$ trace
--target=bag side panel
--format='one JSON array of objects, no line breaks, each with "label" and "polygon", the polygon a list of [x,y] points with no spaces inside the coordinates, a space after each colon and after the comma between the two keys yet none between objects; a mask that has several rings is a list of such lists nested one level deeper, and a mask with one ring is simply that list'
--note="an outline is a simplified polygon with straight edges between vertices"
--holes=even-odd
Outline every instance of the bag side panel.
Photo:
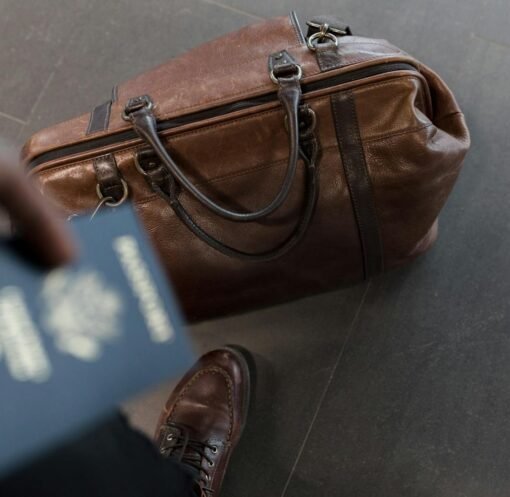
[{"label": "bag side panel", "polygon": [[[402,82],[401,92],[382,86],[375,92],[367,93],[362,89],[357,94],[357,109],[365,126],[378,126],[386,120],[410,124],[409,118],[412,113],[420,126],[403,126],[404,130],[397,133],[393,132],[370,139],[364,139],[364,145],[378,214],[380,233],[384,249],[385,266],[389,268],[403,264],[427,250],[435,241],[437,234],[437,218],[453,188],[469,146],[469,134],[462,114],[452,94],[438,77],[426,71],[427,82],[416,80]],[[385,102],[384,108],[378,107],[375,102]],[[427,106],[429,95],[431,99]]]}]

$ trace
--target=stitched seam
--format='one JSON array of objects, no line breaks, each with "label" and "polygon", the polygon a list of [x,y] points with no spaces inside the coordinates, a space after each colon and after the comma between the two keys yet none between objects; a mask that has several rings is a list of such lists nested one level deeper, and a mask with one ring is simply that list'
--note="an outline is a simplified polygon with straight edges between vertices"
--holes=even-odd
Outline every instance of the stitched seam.
[{"label": "stitched seam", "polygon": [[339,67],[341,66],[341,61],[338,61],[338,63],[334,63],[334,62],[327,64],[325,64],[324,69],[327,70]]},{"label": "stitched seam", "polygon": [[[259,113],[241,117],[220,123],[214,124],[197,129],[183,132],[170,138],[172,140],[176,141],[185,137],[194,135],[204,133],[210,130],[219,129],[222,127],[256,118],[257,118],[276,113],[283,112],[282,108],[279,107],[271,109]],[[407,75],[406,76],[392,77],[390,81],[386,81],[359,86],[360,88],[369,89],[384,87],[394,83],[394,80],[407,79],[417,79],[417,76]],[[315,103],[319,103],[330,99],[330,95],[326,95],[311,99]],[[350,89],[349,91],[354,91],[354,89]]]},{"label": "stitched seam", "polygon": [[[90,115],[89,123],[87,128],[86,135],[91,135],[96,133],[103,132],[107,131],[109,123],[111,111],[111,101],[99,105],[94,108]],[[95,114],[98,108],[103,108],[107,104],[105,115],[103,121],[102,128],[92,130],[92,126],[95,120]]]},{"label": "stitched seam", "polygon": [[377,211],[373,187],[369,172],[369,170],[362,139],[360,134],[360,130],[356,107],[356,101],[353,93],[352,98],[352,116],[355,126],[358,142],[359,140],[360,155],[362,156],[361,167],[364,173],[365,179],[368,185],[369,195],[368,201],[371,205],[371,210],[373,210],[375,227],[377,238],[377,249],[379,253],[377,254],[379,262],[381,265],[381,271],[383,267],[382,255],[383,253],[379,223],[379,215]]},{"label": "stitched seam", "polygon": [[[429,123],[419,127],[410,128],[400,131],[378,136],[362,139],[365,143],[378,141],[420,131],[429,127],[434,126],[434,123]],[[52,172],[54,172],[80,166],[91,162],[96,158],[86,159],[82,161],[50,167],[47,169],[43,169],[35,174],[39,176]],[[234,176],[264,168],[266,163],[260,165],[233,173]],[[126,153],[143,147],[143,144],[134,146],[116,152],[112,152],[113,154]],[[230,174],[223,176],[217,176],[204,183],[212,181],[221,180],[230,176]],[[325,150],[336,148],[336,144],[321,148]],[[328,95],[327,97],[321,97],[320,100],[331,99]],[[173,141],[181,137],[180,135],[172,138]],[[462,115],[459,111],[458,113],[452,114],[450,117],[457,114]],[[267,163],[268,164],[275,164],[281,161],[276,161],[273,163]],[[268,165],[267,167],[272,167]]]},{"label": "stitched seam", "polygon": [[272,114],[283,113],[283,108],[277,107],[263,112],[240,117],[232,120],[210,125],[193,130],[185,131],[181,133],[169,138],[176,141],[188,136],[192,136],[206,132],[210,130],[219,129],[228,125],[242,122]]},{"label": "stitched seam", "polygon": [[[372,58],[368,58],[365,56],[352,57],[349,59],[349,63],[343,64],[342,61],[342,54],[340,54],[338,50],[339,46],[336,50],[335,54],[339,56],[338,62],[333,62],[329,64],[322,59],[321,54],[327,53],[330,49],[317,50],[317,56],[321,68],[321,72],[327,70],[336,68],[347,67],[356,63],[363,62],[367,62],[371,60],[377,60]],[[365,45],[382,45],[376,42],[368,43],[361,42],[350,42],[353,43],[357,43]],[[404,52],[399,50],[397,54],[404,55],[408,55]]]},{"label": "stitched seam", "polygon": [[111,100],[107,105],[106,109],[105,116],[103,124],[103,129],[100,131],[107,131],[108,129],[110,117],[111,107]]},{"label": "stitched seam", "polygon": [[[359,85],[359,87],[355,87],[347,91],[354,91],[364,89],[371,89],[388,86],[391,84],[394,84],[394,80],[407,79],[419,79],[419,77],[413,75],[395,76],[393,75],[390,80],[375,83]],[[315,102],[319,102],[323,100],[329,99],[329,95],[328,95],[312,99]],[[256,114],[256,116],[261,116],[271,112],[275,112],[275,108],[261,113]],[[219,126],[228,124],[237,121],[236,120],[232,121],[229,121],[225,123],[220,123],[217,125],[211,125],[214,126]],[[207,128],[201,128],[198,130],[194,130],[187,133],[197,132],[201,132],[200,131]],[[253,116],[243,116],[243,117],[238,119],[238,120],[251,118]],[[354,82],[348,82],[344,84],[350,84]],[[282,110],[278,108],[277,110]]]},{"label": "stitched seam", "polygon": [[[256,114],[252,114],[220,123],[204,126],[198,129],[188,131],[184,131],[177,135],[166,137],[162,137],[167,140],[177,141],[186,137],[204,133],[213,129],[219,129],[222,127],[242,122],[274,113],[283,112],[281,108],[277,107]],[[48,169],[42,169],[37,174],[42,174],[48,171],[58,171],[70,167],[78,166],[90,162],[94,158],[90,158],[76,162],[54,166],[48,166]],[[415,75],[406,75],[404,76],[392,77],[390,81],[386,81],[382,82],[363,85],[359,88],[368,89],[383,87],[392,84],[394,79],[419,79]],[[143,144],[139,144],[111,153],[125,153],[144,146]],[[315,104],[326,100],[330,100],[331,95],[327,95],[318,97],[311,99]],[[376,138],[370,138],[369,140],[373,140]],[[347,91],[355,91],[353,89]],[[104,155],[103,151],[100,155]]]},{"label": "stitched seam", "polygon": [[[166,119],[170,116],[174,115],[178,112],[204,107],[216,102],[229,100],[233,97],[237,97],[251,94],[263,88],[269,89],[268,82],[263,84],[238,93],[231,94],[227,97],[220,97],[216,99],[206,101],[201,103],[175,109],[172,110],[172,113],[164,114],[157,117],[160,119]],[[378,60],[375,58],[372,59],[368,58],[353,58],[350,63],[345,65],[344,67],[348,67],[348,66],[358,62],[368,62],[371,60]],[[320,71],[307,72],[306,76],[309,77],[317,75],[321,73],[321,69]],[[286,48],[287,51],[297,48],[303,48],[302,44],[294,45]],[[238,64],[237,67],[241,67],[245,65],[254,64],[253,59],[244,63]],[[379,43],[350,42],[353,43],[365,44],[382,45]],[[399,56],[394,54],[388,54],[388,56],[394,55],[395,56]]]},{"label": "stitched seam", "polygon": [[323,55],[324,51],[322,50],[317,50],[316,52],[317,58],[321,72],[323,72],[325,68],[324,66],[326,65],[323,59]]},{"label": "stitched seam", "polygon": [[238,171],[233,172],[222,176],[218,176],[203,182],[197,184],[199,185],[202,184],[216,183],[221,182],[225,180],[232,179],[267,169],[271,168],[276,166],[285,164],[287,162],[284,158],[283,160],[274,161],[267,163],[260,163],[257,165],[250,168]]},{"label": "stitched seam", "polygon": [[427,129],[434,126],[434,124],[429,124],[419,128],[414,129],[393,134],[368,140],[363,140],[367,145],[380,142],[390,141],[401,136],[409,134],[418,133]]},{"label": "stitched seam", "polygon": [[305,43],[304,35],[303,34],[298,23],[297,15],[296,15],[295,11],[292,11],[289,15],[290,21],[294,29],[297,39],[300,44],[300,45],[304,45]]},{"label": "stitched seam", "polygon": [[110,103],[109,101],[107,107],[106,105],[106,110],[103,122],[103,129],[99,129],[96,131],[108,131],[108,125],[110,122],[110,113],[112,105],[111,101]]},{"label": "stitched seam", "polygon": [[[267,169],[271,169],[271,168],[284,165],[287,160],[281,160],[268,163],[264,163],[258,166],[222,176],[218,176],[196,184],[196,186],[206,185],[214,183],[218,183],[226,180],[244,176]],[[153,194],[135,202],[135,204],[140,205],[151,202],[155,200],[159,200],[161,198],[158,194]],[[337,145],[330,145],[330,146],[320,148],[322,152],[339,149]]]},{"label": "stitched seam", "polygon": [[396,137],[407,134],[411,134],[428,128],[435,125],[432,123],[428,123],[421,126],[417,126],[412,128],[408,128],[404,130],[373,137],[364,139],[364,143],[368,143],[375,142]]},{"label": "stitched seam", "polygon": [[[391,73],[387,73],[390,79],[379,82],[360,85],[349,90],[348,91],[356,92],[360,92],[366,89],[372,89],[387,86],[394,84],[395,80],[401,81],[405,79],[422,81],[419,75],[408,74],[402,75],[396,75]],[[336,91],[343,91],[340,89]]]},{"label": "stitched seam", "polygon": [[149,196],[145,197],[145,198],[134,202],[135,205],[144,205],[152,202],[156,200],[160,200],[164,201],[164,199],[160,196],[157,194],[152,194]]},{"label": "stitched seam", "polygon": [[[101,155],[96,156],[76,162],[72,162],[72,163],[53,166],[50,166],[46,169],[42,169],[34,174],[41,175],[50,172],[64,170],[68,168],[79,166],[86,164],[93,161],[94,159],[99,157],[108,153],[103,151],[99,154]],[[138,145],[126,148],[116,152],[109,152],[113,154],[125,153],[141,148],[140,143]]]},{"label": "stitched seam", "polygon": [[178,113],[185,111],[192,111],[197,108],[201,108],[209,106],[214,103],[224,101],[230,101],[234,97],[240,97],[254,93],[260,89],[265,88],[269,93],[270,88],[267,83],[266,84],[255,87],[247,91],[236,93],[231,94],[227,97],[222,97],[197,104],[190,106],[173,109],[171,113],[163,114],[162,116],[158,116],[158,119],[166,119],[170,118]]},{"label": "stitched seam", "polygon": [[[263,112],[240,117],[233,120],[202,127],[198,129],[182,132],[178,135],[172,136],[164,136],[163,139],[165,141],[169,140],[178,141],[184,137],[191,136],[207,132],[208,130],[219,129],[222,127],[256,118],[275,113],[282,112],[284,111],[280,108],[274,108]],[[49,166],[48,169],[44,169],[37,173],[38,174],[48,171],[57,171],[68,167],[72,167],[88,163],[94,159],[90,158],[78,162],[74,162],[71,164],[66,164],[55,166]],[[125,153],[140,148],[144,148],[144,143],[141,143],[113,153]],[[317,102],[329,98],[327,97],[321,97],[316,100]]]},{"label": "stitched seam", "polygon": [[216,367],[206,369],[202,370],[195,374],[191,379],[184,387],[167,416],[168,421],[172,419],[177,408],[183,399],[186,393],[193,385],[199,379],[206,374],[210,373],[215,374],[220,374],[226,381],[228,392],[229,420],[229,428],[227,442],[231,439],[233,427],[233,416],[232,387],[232,381],[225,371]]},{"label": "stitched seam", "polygon": [[[344,149],[341,130],[338,129],[337,123],[340,123],[340,117],[338,111],[337,106],[333,104],[333,111],[335,118],[334,120],[337,131],[337,137],[339,145],[340,153],[342,157],[342,164],[344,168],[348,187],[351,194],[351,200],[354,205],[354,212],[357,222],[358,228],[360,232],[360,242],[362,250],[365,270],[367,274],[368,259],[366,251],[364,226],[359,215],[359,207],[356,194],[353,194],[353,191],[349,177],[349,174],[347,174],[346,161],[344,161],[344,154],[343,149]],[[341,103],[342,96],[335,96],[334,98],[335,102]],[[353,93],[349,92],[346,92],[346,96]]]},{"label": "stitched seam", "polygon": [[[349,97],[349,109],[351,122],[353,123],[355,127],[358,127],[358,123],[357,119],[356,110],[353,104],[354,104],[354,96],[351,91]],[[361,216],[360,218],[360,224],[362,225],[363,229],[362,231],[365,235],[365,242],[366,240],[366,229],[365,225],[361,219]],[[361,140],[359,137],[359,133],[356,133],[356,141],[360,142]],[[359,197],[357,200],[359,206]],[[367,255],[367,262],[368,260],[368,253]],[[356,196],[357,198],[357,193]]]},{"label": "stitched seam", "polygon": [[[338,52],[338,48],[336,45],[335,47],[331,47],[324,49],[317,49],[317,56],[319,60],[322,71],[326,71],[333,68],[342,67],[342,58]],[[327,56],[325,59],[324,56],[329,54],[337,56],[337,60],[332,60],[329,64],[327,61]]]},{"label": "stitched seam", "polygon": [[[259,171],[277,166],[277,165],[286,163],[286,158],[281,160],[267,163],[261,163],[252,167],[224,175],[216,176],[205,181],[199,182],[195,185],[204,185],[246,175]],[[52,173],[55,171],[72,167],[76,167],[94,161],[94,159],[89,159],[89,160],[78,163],[59,166],[51,169],[43,170],[37,173],[38,176],[42,176],[48,173]],[[331,145],[326,147],[322,147],[322,151],[326,151],[337,148],[337,145]],[[131,149],[127,149],[121,152],[123,153],[139,147],[134,147]],[[156,194],[154,198],[160,198]]]},{"label": "stitched seam", "polygon": [[[218,183],[228,179],[232,179],[246,175],[252,174],[252,173],[275,167],[286,163],[285,159],[265,164],[258,165],[258,166],[222,176],[218,176],[202,182],[196,183],[196,186],[206,185],[214,183]],[[161,198],[158,194],[154,194],[135,202],[136,205],[141,205],[152,202],[153,200],[157,200]],[[335,148],[334,146],[330,146],[322,150],[327,150],[327,148]]]},{"label": "stitched seam", "polygon": [[91,133],[91,128],[93,120],[93,110],[90,114],[90,116],[88,126],[86,131],[86,135],[92,134]]},{"label": "stitched seam", "polygon": [[[223,122],[202,127],[194,130],[184,131],[177,135],[171,136],[163,136],[164,141],[170,140],[175,141],[179,141],[185,137],[199,134],[215,129],[219,129],[225,126],[238,123],[252,119],[279,112],[283,112],[282,108],[274,108],[263,112],[240,117],[235,119]],[[92,160],[91,158],[69,164],[65,164],[57,166],[49,166],[48,170],[59,170],[62,168],[80,165],[88,162]],[[145,144],[141,143],[113,153],[124,153],[139,148],[143,148]],[[320,97],[317,102],[329,97]],[[101,155],[105,155],[102,152]]]},{"label": "stitched seam", "polygon": [[[214,99],[205,101],[200,103],[174,109],[173,109],[171,113],[158,116],[158,119],[166,119],[176,113],[197,108],[206,107],[213,103],[230,100],[233,97],[237,97],[251,94],[263,88],[271,89],[269,78],[268,81],[261,85],[250,88],[237,93],[231,93],[228,97],[224,96]],[[262,60],[262,58],[258,59],[254,59],[235,65],[238,69],[247,65],[253,65],[255,61]],[[303,48],[302,44],[294,45],[286,48],[286,50],[291,50],[295,48]],[[199,77],[189,80],[189,85],[191,85],[194,80],[198,80],[202,81],[203,77]],[[313,76],[320,73],[320,71],[307,73],[307,76]]]},{"label": "stitched seam", "polygon": [[[256,172],[271,168],[279,165],[283,165],[287,163],[289,159],[281,159],[281,160],[269,162],[262,162],[257,165],[253,166],[253,167],[214,177],[202,182],[197,183],[197,185],[202,185],[219,182],[230,179],[250,174]],[[336,145],[332,145],[325,147],[321,147],[321,150],[324,151],[337,148]]]},{"label": "stitched seam", "polygon": [[[178,140],[182,137],[201,133],[213,129],[217,129],[223,126],[227,126],[234,123],[238,123],[250,119],[267,115],[273,113],[282,112],[282,108],[275,108],[255,114],[252,114],[227,121],[202,127],[198,129],[183,132],[170,138],[173,140]],[[406,75],[404,76],[392,77],[390,81],[383,82],[364,85],[360,86],[363,88],[374,88],[387,85],[393,83],[393,79],[418,79],[417,76],[411,75]],[[60,168],[74,166],[89,162],[92,159],[86,159],[82,161],[76,162],[72,164],[66,164],[58,166],[48,166],[52,170],[60,170]],[[329,94],[328,95],[314,98],[310,100],[317,103],[331,98]],[[126,152],[137,148],[141,145],[139,144],[122,150],[119,152]]]},{"label": "stitched seam", "polygon": [[[266,115],[272,113],[284,111],[280,106],[276,108],[270,109],[256,114],[252,114],[221,123],[209,125],[196,130],[185,131],[176,136],[173,137],[174,140],[186,135],[196,134],[202,131],[216,128],[249,119]],[[388,73],[389,78],[391,79],[380,82],[366,84],[362,84],[345,91],[355,91],[363,89],[370,89],[387,86],[394,83],[394,80],[409,79],[409,80],[416,79],[421,81],[420,76],[409,74],[398,76]],[[309,99],[315,103],[331,99],[331,93],[326,95]],[[344,91],[339,89],[335,90],[333,86],[331,89],[333,94]],[[344,83],[345,85],[357,82],[355,80],[350,82]]]}]

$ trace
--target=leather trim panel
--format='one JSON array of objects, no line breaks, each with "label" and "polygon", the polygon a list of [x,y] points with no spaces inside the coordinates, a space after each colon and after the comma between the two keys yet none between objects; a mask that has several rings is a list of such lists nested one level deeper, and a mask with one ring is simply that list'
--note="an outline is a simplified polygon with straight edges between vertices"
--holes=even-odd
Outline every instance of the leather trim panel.
[{"label": "leather trim panel", "polygon": [[98,106],[91,113],[90,119],[86,134],[89,135],[98,132],[107,131],[109,124],[112,101],[108,101]]},{"label": "leather trim panel", "polygon": [[292,11],[291,11],[289,15],[291,22],[293,25],[295,29],[298,42],[304,45],[306,44],[306,41],[302,30],[297,16],[297,14],[294,10]]},{"label": "leather trim panel", "polygon": [[350,91],[334,94],[331,98],[332,111],[338,145],[355,215],[358,228],[363,255],[364,274],[366,279],[383,271],[383,252],[374,198],[359,128],[354,94]]},{"label": "leather trim panel", "polygon": [[122,182],[122,177],[117,165],[115,158],[112,154],[108,154],[94,159],[92,160],[93,166],[101,193],[105,197],[111,197],[116,202],[120,200],[124,193],[124,188]]}]

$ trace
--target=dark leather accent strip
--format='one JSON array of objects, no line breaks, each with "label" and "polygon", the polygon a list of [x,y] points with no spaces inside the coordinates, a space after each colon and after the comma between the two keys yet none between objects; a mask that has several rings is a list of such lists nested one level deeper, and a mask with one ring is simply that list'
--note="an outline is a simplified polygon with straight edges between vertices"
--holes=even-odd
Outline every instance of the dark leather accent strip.
[{"label": "dark leather accent strip", "polygon": [[316,52],[317,60],[322,73],[342,66],[342,58],[338,52],[338,48],[333,44],[328,43],[323,47],[317,47]]},{"label": "dark leather accent strip", "polygon": [[296,35],[299,43],[303,44],[307,44],[297,16],[295,10],[291,11],[289,15],[291,22],[293,25],[296,32]]},{"label": "dark leather accent strip", "polygon": [[338,144],[355,216],[358,228],[363,256],[364,273],[366,278],[381,272],[383,268],[383,252],[374,197],[359,129],[354,93],[348,91],[335,94],[331,98],[332,110]]},{"label": "dark leather accent strip", "polygon": [[120,200],[124,193],[124,187],[122,183],[122,177],[117,165],[115,158],[112,154],[107,154],[94,159],[93,162],[93,166],[95,171],[98,184],[103,197],[111,197],[116,202]]},{"label": "dark leather accent strip", "polygon": [[109,125],[110,114],[111,106],[111,101],[108,101],[98,106],[92,111],[89,123],[86,134],[88,135],[94,133],[107,130]]}]

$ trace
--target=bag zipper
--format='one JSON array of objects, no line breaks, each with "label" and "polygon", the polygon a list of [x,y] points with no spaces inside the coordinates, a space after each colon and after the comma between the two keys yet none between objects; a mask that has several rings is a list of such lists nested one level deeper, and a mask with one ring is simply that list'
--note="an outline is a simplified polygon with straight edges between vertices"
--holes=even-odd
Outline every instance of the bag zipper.
[{"label": "bag zipper", "polygon": [[[260,96],[235,102],[188,114],[179,117],[157,122],[157,128],[158,132],[166,131],[181,126],[225,115],[236,111],[254,107],[260,105],[277,101],[278,99],[276,92],[272,92]],[[396,62],[376,65],[341,74],[322,80],[302,84],[302,93],[304,94],[328,88],[382,74],[406,70],[418,72],[417,68],[409,63]],[[35,157],[29,164],[29,168],[33,168],[44,163],[76,154],[139,138],[134,130],[126,130],[121,132],[101,137],[85,142],[66,146],[43,153]]]}]

